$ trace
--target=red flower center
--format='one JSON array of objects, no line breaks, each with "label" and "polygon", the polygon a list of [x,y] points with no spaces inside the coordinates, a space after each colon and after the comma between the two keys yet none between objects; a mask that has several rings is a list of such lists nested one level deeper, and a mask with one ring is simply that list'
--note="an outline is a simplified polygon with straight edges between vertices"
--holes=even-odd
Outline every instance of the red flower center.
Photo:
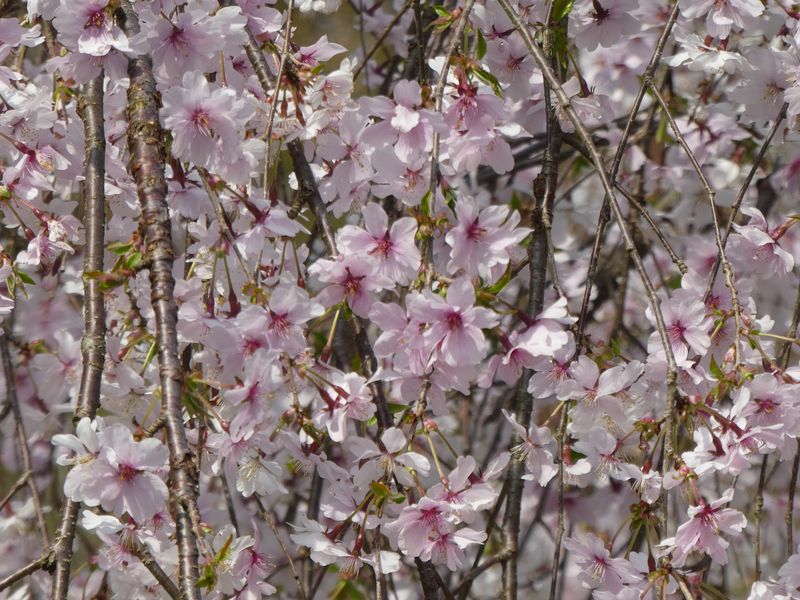
[{"label": "red flower center", "polygon": [[389,236],[388,231],[383,238],[375,241],[376,243],[374,249],[370,251],[370,255],[371,254],[377,253],[387,258],[393,246],[393,243]]},{"label": "red flower center", "polygon": [[202,108],[196,108],[192,115],[191,121],[204,135],[209,136],[211,135],[211,123],[212,121],[210,116],[206,110]]},{"label": "red flower center", "polygon": [[118,470],[118,477],[120,481],[127,482],[131,481],[136,478],[140,471],[132,465],[126,464],[120,464]]},{"label": "red flower center", "polygon": [[446,318],[447,323],[451,331],[461,327],[463,323],[462,317],[461,317],[460,313],[453,311],[448,314]]},{"label": "red flower center", "polygon": [[90,14],[84,26],[84,29],[98,28],[102,28],[105,24],[105,14],[103,10],[99,10]]}]

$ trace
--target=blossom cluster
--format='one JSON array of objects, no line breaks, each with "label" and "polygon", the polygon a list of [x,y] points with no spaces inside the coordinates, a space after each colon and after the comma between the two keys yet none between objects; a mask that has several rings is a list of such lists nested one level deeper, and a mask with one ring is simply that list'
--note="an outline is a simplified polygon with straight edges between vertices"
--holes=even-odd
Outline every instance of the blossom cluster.
[{"label": "blossom cluster", "polygon": [[438,4],[420,1],[258,0],[30,0],[0,4],[0,589],[0,600],[34,598],[421,598],[536,598],[740,598],[800,599],[796,496],[800,450],[800,300],[796,264],[800,259],[800,9],[779,0],[455,0]]}]

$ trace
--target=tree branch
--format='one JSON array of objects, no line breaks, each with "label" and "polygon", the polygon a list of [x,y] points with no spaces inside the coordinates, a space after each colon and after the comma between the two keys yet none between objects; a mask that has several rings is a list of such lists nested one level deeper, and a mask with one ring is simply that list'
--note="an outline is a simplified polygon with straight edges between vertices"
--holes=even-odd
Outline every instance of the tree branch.
[{"label": "tree branch", "polygon": [[[183,381],[177,336],[177,308],[174,297],[173,258],[171,228],[166,198],[167,186],[164,173],[164,135],[159,122],[159,104],[150,55],[142,55],[129,59],[128,73],[131,80],[128,95],[128,140],[131,157],[131,170],[137,185],[137,191],[142,210],[142,218],[151,288],[151,300],[155,317],[162,399],[162,413],[165,418],[170,459],[169,490],[170,511],[175,521],[179,559],[179,586],[183,600],[200,599],[196,584],[199,575],[197,541],[193,527],[193,518],[197,518],[197,478],[183,423],[182,389]],[[129,37],[139,32],[138,17],[128,0],[122,0],[123,30]]]},{"label": "tree branch", "polygon": [[[106,316],[104,298],[99,279],[86,275],[104,271],[105,193],[105,137],[103,100],[104,71],[100,74],[88,83],[79,105],[79,114],[84,122],[85,150],[84,214],[83,222],[86,239],[85,247],[83,284],[84,290],[83,314],[84,322],[84,333],[81,346],[83,365],[77,405],[73,417],[74,422],[85,417],[93,419],[100,404],[100,395],[105,356]],[[63,599],[67,597],[69,585],[73,542],[80,503],[66,498],[60,517],[57,538],[51,555],[55,562],[55,570],[51,591],[51,598]]]}]

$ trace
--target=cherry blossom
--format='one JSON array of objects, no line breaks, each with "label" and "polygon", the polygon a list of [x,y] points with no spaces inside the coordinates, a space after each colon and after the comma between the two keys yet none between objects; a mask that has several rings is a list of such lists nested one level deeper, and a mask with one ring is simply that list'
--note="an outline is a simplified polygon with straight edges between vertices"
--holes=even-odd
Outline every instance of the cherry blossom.
[{"label": "cherry blossom", "polygon": [[747,521],[744,515],[735,509],[722,507],[732,501],[734,491],[729,488],[719,499],[709,503],[703,501],[698,505],[688,507],[688,513],[690,520],[681,525],[676,532],[675,537],[663,540],[663,545],[671,549],[673,563],[682,567],[688,554],[693,551],[699,551],[708,553],[714,562],[721,564],[727,564],[728,558],[726,550],[730,544],[719,534],[738,535],[746,525]]},{"label": "cherry blossom", "polygon": [[639,0],[394,2],[161,0],[154,2],[33,0],[5,5],[0,23],[0,427],[0,598],[207,598],[526,597],[551,588],[565,598],[719,597],[788,598],[797,596],[795,465],[800,430],[797,297],[800,79],[800,14],[792,2]]}]

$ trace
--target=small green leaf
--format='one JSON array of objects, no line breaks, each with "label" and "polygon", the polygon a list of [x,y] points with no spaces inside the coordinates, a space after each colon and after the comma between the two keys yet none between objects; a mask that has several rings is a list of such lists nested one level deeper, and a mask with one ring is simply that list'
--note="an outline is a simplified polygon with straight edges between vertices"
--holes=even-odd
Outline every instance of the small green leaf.
[{"label": "small green leaf", "polygon": [[197,587],[202,588],[206,588],[210,590],[216,585],[217,577],[214,569],[212,565],[207,565],[204,569],[203,573],[197,582]]},{"label": "small green leaf", "polygon": [[126,259],[126,264],[129,269],[134,269],[141,264],[143,257],[140,252],[132,252]]},{"label": "small green leaf", "polygon": [[487,51],[487,44],[485,39],[480,30],[477,30],[477,56],[478,60],[483,59]]},{"label": "small green leaf", "polygon": [[712,374],[717,380],[722,381],[725,377],[725,376],[712,354],[710,362],[710,370]]},{"label": "small green leaf", "polygon": [[491,87],[493,91],[498,97],[502,97],[502,91],[499,82],[495,76],[488,72],[483,69],[475,68],[471,70],[479,79]]},{"label": "small green leaf", "polygon": [[431,8],[436,12],[437,16],[444,17],[450,17],[451,15],[449,10],[448,10],[443,6],[436,5]]},{"label": "small green leaf", "polygon": [[492,294],[496,294],[503,290],[506,286],[511,280],[512,270],[510,263],[504,274],[496,283],[489,287],[486,291]]},{"label": "small green leaf", "polygon": [[381,500],[385,499],[391,495],[391,490],[384,484],[375,480],[370,483],[370,489],[377,499]]},{"label": "small green leaf", "polygon": [[132,247],[132,243],[120,242],[113,242],[106,247],[111,252],[118,255],[125,255]]},{"label": "small green leaf", "polygon": [[14,271],[19,279],[24,283],[28,285],[35,285],[35,281],[26,273],[21,271],[16,270]]},{"label": "small green leaf", "polygon": [[573,8],[574,0],[555,0],[553,4],[552,13],[552,20],[556,22],[561,20],[569,15]]}]

